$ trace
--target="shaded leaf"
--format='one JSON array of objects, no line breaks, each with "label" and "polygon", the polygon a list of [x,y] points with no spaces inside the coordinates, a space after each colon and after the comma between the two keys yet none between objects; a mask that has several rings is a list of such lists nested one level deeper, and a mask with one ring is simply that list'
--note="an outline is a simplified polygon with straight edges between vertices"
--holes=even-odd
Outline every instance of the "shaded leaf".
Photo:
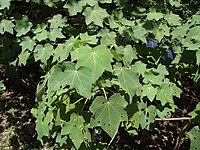
[{"label": "shaded leaf", "polygon": [[120,85],[124,91],[125,90],[129,95],[130,102],[131,104],[132,100],[133,96],[137,93],[135,92],[140,89],[139,76],[137,72],[132,68],[129,69],[125,68],[121,68],[120,73],[118,76],[118,78]]}]

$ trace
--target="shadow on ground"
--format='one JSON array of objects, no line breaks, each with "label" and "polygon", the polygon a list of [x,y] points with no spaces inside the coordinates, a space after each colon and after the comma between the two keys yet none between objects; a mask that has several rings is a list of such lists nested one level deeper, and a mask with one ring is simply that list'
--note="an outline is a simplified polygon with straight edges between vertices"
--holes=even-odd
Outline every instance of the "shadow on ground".
[{"label": "shadow on ground", "polygon": [[40,145],[40,143],[37,139],[36,133],[34,129],[35,127],[34,119],[30,112],[30,111],[34,104],[34,97],[31,97],[23,94],[23,95],[15,89],[13,90],[8,89],[10,90],[6,91],[5,91],[0,94],[0,133],[0,144],[1,142],[0,148],[1,150],[12,149],[39,149]]}]

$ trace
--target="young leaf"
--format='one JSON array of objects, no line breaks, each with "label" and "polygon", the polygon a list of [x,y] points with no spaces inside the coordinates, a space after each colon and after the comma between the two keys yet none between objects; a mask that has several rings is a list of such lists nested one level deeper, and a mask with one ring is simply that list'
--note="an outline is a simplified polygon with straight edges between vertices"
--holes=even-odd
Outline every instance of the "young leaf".
[{"label": "young leaf", "polygon": [[42,63],[47,64],[47,61],[52,54],[53,52],[53,46],[48,43],[44,45],[44,46],[40,44],[37,45],[34,50],[35,53],[34,54],[35,61],[36,61],[40,60]]},{"label": "young leaf", "polygon": [[166,21],[170,24],[169,25],[177,26],[175,25],[181,25],[180,20],[182,19],[178,16],[180,15],[178,15],[171,13],[169,14],[168,14],[164,16],[165,20],[168,20]]},{"label": "young leaf", "polygon": [[87,32],[85,33],[80,33],[80,37],[81,41],[89,41],[86,43],[93,44],[97,44],[98,38],[97,40],[96,35],[90,36],[89,36]]},{"label": "young leaf", "polygon": [[146,29],[139,25],[135,26],[133,28],[133,33],[130,35],[134,38],[132,39],[140,40],[144,43],[147,43],[146,38],[146,33],[147,33]]},{"label": "young leaf", "polygon": [[[79,150],[79,148],[81,144],[85,139],[84,138],[85,134],[88,134],[88,129],[84,129],[84,123],[85,121],[82,116],[76,115],[78,114],[73,113],[70,117],[70,121],[69,122],[65,122],[62,127],[61,131],[61,135],[69,135],[69,136],[73,143],[77,150],[78,148]],[[88,140],[90,140],[91,137],[90,136]]]},{"label": "young leaf", "polygon": [[131,64],[131,63],[133,59],[137,59],[136,52],[135,48],[134,50],[133,47],[131,45],[127,45],[124,49],[124,54],[123,61],[126,63]]},{"label": "young leaf", "polygon": [[21,20],[16,20],[16,24],[15,29],[17,33],[16,37],[17,35],[18,37],[22,35],[24,35],[28,32],[29,32],[31,28],[33,25],[30,21],[29,23],[29,20],[27,16],[23,16]]},{"label": "young leaf", "polygon": [[22,48],[22,52],[24,52],[26,50],[32,51],[36,43],[35,42],[35,41],[28,36],[26,36],[22,38],[22,42],[19,44]]},{"label": "young leaf", "polygon": [[60,28],[53,28],[55,29],[51,29],[48,37],[49,37],[50,40],[55,41],[56,41],[57,38],[65,38],[65,37],[62,33]]},{"label": "young leaf", "polygon": [[155,97],[157,93],[157,88],[156,88],[149,84],[150,85],[143,85],[142,88],[142,96],[147,96],[150,101],[154,101],[153,100]]},{"label": "young leaf", "polygon": [[88,67],[94,72],[95,76],[95,80],[99,78],[105,70],[111,71],[112,69],[111,67],[112,55],[109,50],[108,50],[106,46],[100,45],[92,49],[92,48],[87,45],[88,46],[79,47],[81,48],[77,49],[78,53],[77,60],[78,58],[78,66],[86,66]]},{"label": "young leaf", "polygon": [[83,8],[82,7],[86,5],[86,2],[82,0],[80,1],[76,2],[78,1],[70,1],[72,2],[67,1],[63,7],[63,8],[67,8],[70,16],[74,16],[75,15],[79,12],[81,12]]},{"label": "young leaf", "polygon": [[50,23],[50,28],[57,28],[61,27],[61,28],[66,26],[66,21],[67,19],[66,18],[62,18],[62,15],[60,14],[56,14],[58,15],[54,15],[52,19],[47,21]]},{"label": "young leaf", "polygon": [[116,132],[117,131],[120,124],[120,122],[128,120],[127,119],[127,113],[125,110],[127,103],[125,99],[118,93],[112,95],[109,100],[106,100],[104,97],[100,96],[96,97],[96,99],[95,99],[90,107],[90,111],[93,113],[93,117],[91,119],[91,127],[94,127],[99,126],[104,130],[107,132],[110,137],[113,137]]},{"label": "young leaf", "polygon": [[129,69],[125,68],[121,68],[120,73],[118,76],[118,78],[120,85],[122,88],[123,89],[129,94],[130,103],[132,102],[132,98],[136,93],[137,90],[140,89],[139,76],[137,72],[135,72],[135,70],[133,68]]},{"label": "young leaf", "polygon": [[3,19],[2,21],[1,19],[0,26],[0,33],[3,34],[6,32],[8,32],[12,34],[13,34],[13,28],[15,25],[11,22],[13,21]]},{"label": "young leaf", "polygon": [[95,4],[94,8],[90,7],[88,7],[84,10],[83,14],[85,17],[86,24],[88,25],[93,22],[95,24],[101,27],[103,27],[103,22],[104,18],[108,17],[109,15],[106,11],[106,10],[96,5]]},{"label": "young leaf", "polygon": [[165,24],[160,24],[159,26],[154,28],[154,30],[153,34],[155,35],[155,39],[159,41],[160,42],[163,38],[165,36],[169,36],[170,35],[169,31],[170,31],[169,27]]},{"label": "young leaf", "polygon": [[171,86],[167,83],[163,83],[161,87],[160,89],[159,87],[156,97],[156,99],[161,101],[162,106],[163,106],[167,103],[174,103],[173,98],[173,90]]},{"label": "young leaf", "polygon": [[54,51],[53,53],[54,55],[53,54],[54,58],[53,56],[53,62],[58,61],[58,62],[62,62],[67,59],[67,58],[69,54],[70,49],[70,45],[63,43],[65,44],[58,44],[58,45]]}]

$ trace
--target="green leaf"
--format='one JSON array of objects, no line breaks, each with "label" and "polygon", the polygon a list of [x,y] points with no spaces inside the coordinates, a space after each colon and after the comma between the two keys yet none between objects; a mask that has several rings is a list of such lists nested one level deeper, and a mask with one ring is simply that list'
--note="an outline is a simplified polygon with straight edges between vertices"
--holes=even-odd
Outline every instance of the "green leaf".
[{"label": "green leaf", "polygon": [[195,25],[199,25],[200,23],[200,15],[196,14],[198,15],[193,15],[192,18],[190,25],[191,23],[191,26]]},{"label": "green leaf", "polygon": [[177,25],[181,25],[180,20],[182,19],[178,16],[180,15],[178,15],[171,13],[169,14],[168,14],[164,16],[165,20],[168,20],[166,21],[170,24],[168,25],[176,26]]},{"label": "green leaf", "polygon": [[151,69],[149,70],[144,73],[144,77],[143,82],[147,84],[149,83],[158,85],[162,85],[163,81],[164,78],[162,74],[160,74],[157,72]]},{"label": "green leaf", "polygon": [[156,88],[149,84],[150,85],[143,85],[142,88],[142,96],[147,96],[150,101],[152,102],[155,97],[157,93],[157,88]]},{"label": "green leaf", "polygon": [[24,35],[29,32],[31,28],[33,25],[30,21],[29,23],[29,20],[27,16],[23,16],[21,20],[16,20],[16,24],[15,29],[17,33],[16,37],[17,35],[18,37],[22,35]]},{"label": "green leaf", "polygon": [[24,52],[26,50],[32,51],[34,47],[36,44],[34,40],[29,37],[31,36],[26,36],[22,38],[22,42],[19,44],[22,48],[22,52]]},{"label": "green leaf", "polygon": [[0,33],[3,34],[6,32],[8,32],[12,34],[13,34],[13,28],[15,25],[11,22],[13,21],[2,19],[0,23]]},{"label": "green leaf", "polygon": [[45,30],[47,26],[46,24],[42,23],[41,24],[37,24],[36,27],[37,28],[32,29],[32,32],[35,34],[39,33]]},{"label": "green leaf", "polygon": [[120,73],[118,76],[118,78],[120,85],[124,91],[125,90],[129,95],[129,100],[131,101],[129,101],[131,104],[133,96],[137,93],[135,92],[141,88],[139,81],[139,76],[137,72],[132,68],[129,69],[125,68],[121,68]]},{"label": "green leaf", "polygon": [[45,117],[45,113],[44,113],[46,109],[45,101],[41,101],[43,102],[40,102],[39,107],[38,105],[37,111],[35,115],[37,115],[34,117],[38,118],[36,120],[36,125],[35,129],[37,132],[38,138],[42,143],[42,139],[40,139],[44,136],[48,136],[49,135],[49,131],[48,124],[45,124],[43,118]]},{"label": "green leaf", "polygon": [[42,63],[47,64],[47,61],[53,53],[53,46],[50,44],[48,43],[44,45],[44,46],[40,44],[37,45],[34,50],[34,55],[35,61],[36,61],[40,60]]},{"label": "green leaf", "polygon": [[42,40],[46,40],[48,38],[49,34],[50,33],[46,30],[43,30],[43,31],[36,34],[33,38],[34,40],[38,40],[40,43]]},{"label": "green leaf", "polygon": [[69,45],[65,43],[63,44],[58,44],[54,51],[53,50],[53,54],[54,58],[53,56],[53,62],[58,61],[58,62],[62,62],[67,59],[67,58],[69,54],[70,49],[70,45]]},{"label": "green leaf", "polygon": [[67,19],[62,17],[62,15],[60,14],[56,14],[58,15],[54,15],[52,19],[47,21],[50,23],[50,28],[57,28],[61,27],[61,28],[66,26],[67,24],[66,23]]},{"label": "green leaf", "polygon": [[137,59],[136,52],[136,51],[131,45],[127,45],[124,49],[124,55],[123,60],[125,63],[132,64],[130,63],[134,60],[132,59]]},{"label": "green leaf", "polygon": [[154,28],[153,34],[155,35],[155,39],[159,41],[160,42],[163,38],[165,36],[170,36],[170,32],[168,31],[170,31],[169,27],[165,24],[160,24],[159,26]]},{"label": "green leaf", "polygon": [[139,25],[135,26],[133,28],[133,33],[131,35],[134,39],[139,40],[140,40],[144,43],[147,43],[146,38],[146,33],[147,33],[146,29]]},{"label": "green leaf", "polygon": [[185,25],[178,27],[174,29],[171,33],[173,39],[179,39],[184,37],[189,29],[189,26],[188,25]]},{"label": "green leaf", "polygon": [[95,75],[95,79],[98,79],[102,74],[105,70],[111,71],[112,70],[111,63],[112,59],[112,55],[106,46],[100,45],[92,49],[92,48],[87,45],[88,46],[84,46],[77,49],[78,53],[77,60],[78,58],[78,66],[86,66],[90,68],[94,73]]},{"label": "green leaf", "polygon": [[66,142],[68,138],[67,136],[63,136],[59,133],[57,133],[56,139],[56,143],[60,143],[58,144],[62,147],[65,143],[66,145]]},{"label": "green leaf", "polygon": [[140,74],[140,75],[144,76],[144,74],[146,70],[146,64],[145,64],[140,61],[138,61],[134,64],[133,69],[134,70]]},{"label": "green leaf", "polygon": [[92,8],[93,7],[88,7],[84,10],[83,14],[85,17],[86,24],[88,25],[93,22],[94,24],[99,26],[102,27],[103,27],[103,20],[110,15],[106,12],[106,10],[96,5]]},{"label": "green leaf", "polygon": [[116,40],[115,39],[117,36],[115,32],[111,32],[107,29],[103,29],[98,33],[97,37],[98,36],[102,39],[100,41],[101,45],[107,45],[105,46],[114,45],[116,44]]},{"label": "green leaf", "polygon": [[177,7],[180,7],[181,6],[180,2],[182,1],[178,0],[169,0],[170,5]]},{"label": "green leaf", "polygon": [[196,121],[200,122],[200,104],[199,102],[196,106],[196,107],[193,111],[188,114],[190,116],[191,116],[192,119]]},{"label": "green leaf", "polygon": [[98,0],[99,2],[104,3],[112,3],[112,0]]},{"label": "green leaf", "polygon": [[159,12],[153,11],[149,11],[151,12],[147,13],[147,19],[150,20],[156,20],[157,21],[163,18],[164,14]]},{"label": "green leaf", "polygon": [[154,123],[157,112],[156,114],[156,107],[152,105],[151,105],[147,107],[146,104],[143,103],[143,102],[138,104],[138,108],[139,110],[135,112],[131,118],[132,119],[130,119],[133,124],[133,128],[134,126],[137,130],[139,127],[140,125],[142,129],[147,128],[145,129],[149,129],[151,123]]},{"label": "green leaf", "polygon": [[81,41],[89,41],[86,43],[91,44],[97,44],[98,38],[97,40],[96,35],[91,35],[93,36],[88,35],[87,31],[86,33],[80,33],[80,37]]},{"label": "green leaf", "polygon": [[114,16],[109,16],[109,18],[108,19],[110,28],[115,29],[113,28],[118,28],[120,26],[117,22],[117,20],[115,20]]},{"label": "green leaf", "polygon": [[186,40],[194,40],[192,39],[196,40],[199,40],[200,38],[200,26],[196,26],[192,28],[191,28],[187,34]]},{"label": "green leaf", "polygon": [[197,60],[196,64],[199,65],[200,63],[200,50],[197,50],[196,53],[196,62]]},{"label": "green leaf", "polygon": [[1,81],[0,79],[0,92],[4,90],[5,90],[5,86],[2,79]]},{"label": "green leaf", "polygon": [[9,9],[11,0],[1,0],[0,3],[0,10],[5,9],[5,8]]},{"label": "green leaf", "polygon": [[193,127],[189,132],[187,132],[188,137],[189,136],[191,142],[190,145],[190,150],[198,150],[200,146],[200,141],[199,143],[200,139],[200,131],[199,126],[197,126]]},{"label": "green leaf", "polygon": [[174,112],[175,112],[176,108],[177,110],[178,108],[175,104],[169,103],[163,106],[158,106],[157,113],[158,117],[161,119],[163,119],[171,117],[171,113]]},{"label": "green leaf", "polygon": [[23,53],[23,51],[18,55],[19,61],[18,59],[19,66],[24,65],[25,66],[28,59],[30,55],[30,52],[28,51],[24,51]]},{"label": "green leaf", "polygon": [[57,28],[53,28],[55,29],[51,29],[48,37],[49,37],[50,40],[55,41],[56,41],[57,38],[61,38],[59,39],[64,38],[66,37],[62,34],[61,30],[63,29]]},{"label": "green leaf", "polygon": [[167,83],[163,83],[159,89],[158,90],[156,97],[156,99],[161,101],[162,106],[163,106],[167,103],[174,103],[173,98],[173,90],[171,86]]},{"label": "green leaf", "polygon": [[[76,148],[76,149],[80,149],[79,148],[81,144],[85,139],[84,138],[86,134],[89,134],[89,130],[86,128],[84,128],[84,123],[85,121],[82,116],[76,115],[78,114],[72,113],[70,117],[70,121],[69,122],[65,122],[62,127],[61,130],[61,135],[69,135],[69,136],[73,143]],[[90,138],[92,137],[88,137]],[[87,139],[89,140],[91,139]]]},{"label": "green leaf", "polygon": [[69,1],[71,2],[67,1],[63,7],[63,8],[67,8],[69,12],[69,15],[72,16],[76,15],[77,13],[82,11],[84,5],[85,7],[86,3],[86,2],[82,0],[80,1],[76,2],[78,1]]},{"label": "green leaf", "polygon": [[76,69],[74,65],[70,63],[66,63],[65,65],[66,68],[63,72],[62,69],[60,67],[56,66],[50,75],[49,82],[48,80],[48,85],[49,89],[53,91],[54,89],[55,91],[57,90],[61,87],[65,87],[66,85],[70,85],[70,88],[75,88],[77,92],[78,93],[83,96],[87,98],[90,98],[91,96],[92,83],[94,82],[94,75],[92,71],[87,67],[82,66],[77,69]]},{"label": "green leaf", "polygon": [[127,113],[125,110],[127,103],[125,99],[118,93],[112,95],[109,100],[106,100],[104,97],[100,96],[96,97],[96,99],[95,99],[90,107],[90,111],[93,113],[93,117],[91,119],[91,127],[93,127],[100,126],[103,130],[107,132],[110,137],[113,137],[119,128],[120,122],[125,121],[127,121]]}]

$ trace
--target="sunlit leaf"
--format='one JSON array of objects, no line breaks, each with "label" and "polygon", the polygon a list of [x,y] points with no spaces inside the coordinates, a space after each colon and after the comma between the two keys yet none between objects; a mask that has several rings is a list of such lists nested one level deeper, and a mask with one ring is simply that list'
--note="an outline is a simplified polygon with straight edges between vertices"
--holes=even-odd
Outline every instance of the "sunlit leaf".
[{"label": "sunlit leaf", "polygon": [[105,70],[111,71],[112,69],[111,67],[112,55],[109,50],[108,50],[106,46],[100,45],[92,49],[91,47],[87,46],[80,47],[78,50],[78,66],[86,66],[90,68],[94,73],[95,75],[95,79],[99,78]]},{"label": "sunlit leaf", "polygon": [[125,110],[126,107],[128,103],[127,104],[126,100],[118,93],[113,95],[108,99],[110,100],[106,100],[104,97],[100,96],[95,99],[90,107],[90,110],[93,114],[93,116],[91,120],[91,127],[101,126],[103,130],[105,130],[108,134],[112,138],[119,128],[120,122],[128,120],[127,119],[127,113]]},{"label": "sunlit leaf", "polygon": [[83,14],[85,17],[86,24],[88,25],[93,22],[95,24],[99,26],[103,27],[103,22],[104,18],[108,17],[109,16],[105,9],[102,8],[96,5],[94,8],[90,7],[88,7],[84,10]]}]

